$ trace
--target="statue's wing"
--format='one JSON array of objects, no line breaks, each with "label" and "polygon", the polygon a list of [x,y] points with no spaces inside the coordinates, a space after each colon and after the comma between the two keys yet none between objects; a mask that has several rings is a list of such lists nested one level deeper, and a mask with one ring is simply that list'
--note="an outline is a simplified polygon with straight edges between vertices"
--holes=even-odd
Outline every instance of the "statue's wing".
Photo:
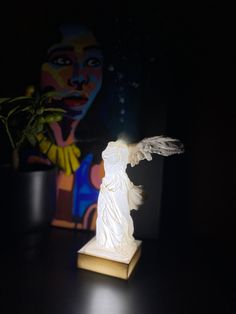
[{"label": "statue's wing", "polygon": [[138,143],[133,145],[129,145],[129,163],[130,163],[132,167],[138,164],[140,161],[145,159],[149,161],[152,160],[152,154],[155,153],[164,156],[169,156],[175,154],[179,154],[184,152],[184,147],[182,143],[177,139],[160,135],[161,136],[157,136],[146,138],[145,138]]}]

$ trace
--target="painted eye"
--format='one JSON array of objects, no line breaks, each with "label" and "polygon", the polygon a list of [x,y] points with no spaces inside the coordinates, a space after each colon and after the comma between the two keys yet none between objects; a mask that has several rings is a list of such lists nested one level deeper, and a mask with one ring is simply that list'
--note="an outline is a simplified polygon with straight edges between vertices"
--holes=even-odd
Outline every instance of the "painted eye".
[{"label": "painted eye", "polygon": [[91,58],[87,60],[86,59],[85,65],[89,67],[98,67],[102,65],[101,59],[100,61],[98,58]]},{"label": "painted eye", "polygon": [[57,57],[51,60],[51,62],[52,64],[60,66],[64,66],[71,65],[72,63],[70,59],[63,57]]}]

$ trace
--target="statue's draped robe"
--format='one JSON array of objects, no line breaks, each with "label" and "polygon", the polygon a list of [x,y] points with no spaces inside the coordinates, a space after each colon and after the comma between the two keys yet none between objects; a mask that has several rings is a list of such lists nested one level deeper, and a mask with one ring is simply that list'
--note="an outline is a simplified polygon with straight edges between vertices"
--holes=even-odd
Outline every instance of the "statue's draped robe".
[{"label": "statue's draped robe", "polygon": [[102,153],[102,157],[104,161],[105,174],[100,189],[98,200],[98,215],[96,229],[96,238],[98,245],[107,248],[124,248],[135,244],[133,236],[134,229],[133,222],[130,212],[131,209],[137,209],[141,203],[142,197],[141,195],[142,191],[140,187],[133,184],[128,177],[126,173],[126,169],[129,159],[129,147],[123,142],[119,140],[115,142],[109,142],[106,148]]}]

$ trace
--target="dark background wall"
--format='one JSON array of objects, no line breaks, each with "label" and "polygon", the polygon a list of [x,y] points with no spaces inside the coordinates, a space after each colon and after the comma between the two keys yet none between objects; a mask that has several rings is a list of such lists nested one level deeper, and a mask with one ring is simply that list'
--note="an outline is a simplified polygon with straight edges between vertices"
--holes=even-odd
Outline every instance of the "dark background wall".
[{"label": "dark background wall", "polygon": [[[147,136],[164,133],[182,140],[186,148],[186,154],[165,159],[155,156],[152,165],[148,163],[138,168],[136,173],[131,171],[130,175],[136,180],[144,184],[150,196],[146,203],[145,214],[134,213],[136,235],[143,236],[148,235],[154,237],[160,236],[171,241],[178,239],[182,241],[191,238],[211,239],[217,242],[230,243],[235,239],[234,175],[235,147],[233,136],[234,132],[235,116],[225,97],[222,78],[226,78],[225,68],[232,65],[229,32],[230,26],[220,9],[214,5],[194,6],[177,4],[170,6],[150,3],[146,4],[114,2],[110,5],[98,3],[79,4],[73,1],[65,8],[42,6],[25,10],[20,6],[4,13],[5,19],[1,21],[0,31],[2,44],[1,55],[1,79],[0,90],[2,96],[21,93],[25,86],[35,80],[38,69],[41,48],[39,44],[44,41],[43,35],[48,28],[56,22],[71,17],[90,25],[106,38],[104,45],[109,51],[117,35],[116,20],[125,27],[120,29],[120,35],[123,39],[131,18],[137,30],[139,36],[150,36],[152,40],[137,44],[136,49],[141,52],[148,58],[155,57],[159,62],[145,64],[144,88],[136,94],[130,94],[131,99],[135,99],[138,105],[136,109],[139,113],[137,118],[138,128],[133,135],[134,140]],[[129,40],[126,39],[124,50],[129,51]],[[142,182],[143,172],[151,179]],[[151,175],[155,172],[160,175],[158,181]],[[14,46],[19,55],[15,60]],[[26,61],[31,65],[25,66]]]}]

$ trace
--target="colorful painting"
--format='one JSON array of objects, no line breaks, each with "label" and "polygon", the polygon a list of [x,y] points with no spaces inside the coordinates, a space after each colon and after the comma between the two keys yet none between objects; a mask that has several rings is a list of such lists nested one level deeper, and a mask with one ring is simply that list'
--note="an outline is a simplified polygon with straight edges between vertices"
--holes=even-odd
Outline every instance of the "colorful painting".
[{"label": "colorful painting", "polygon": [[[60,35],[48,48],[41,66],[40,92],[54,92],[53,103],[66,111],[61,121],[51,123],[48,132],[37,136],[38,144],[41,154],[31,153],[27,159],[27,163],[39,163],[53,164],[58,168],[57,187],[57,208],[52,225],[62,227],[94,230],[96,225],[97,211],[97,202],[100,185],[104,172],[101,154],[105,148],[108,141],[116,139],[120,134],[128,140],[134,141],[138,138],[140,126],[138,123],[141,100],[140,99],[140,85],[142,88],[145,80],[143,68],[149,64],[153,66],[155,59],[142,51],[139,46],[141,42],[146,46],[144,39],[140,34],[136,34],[131,20],[121,39],[114,30],[123,27],[121,20],[117,19],[110,30],[112,36],[107,33],[104,37],[109,39],[109,44],[101,44],[89,28],[78,24],[64,24],[59,27]],[[129,49],[123,48],[130,43]],[[106,51],[104,57],[104,45]]]},{"label": "colorful painting", "polygon": [[[53,164],[58,167],[57,188],[57,209],[54,216],[53,225],[63,227],[85,229],[94,229],[96,220],[96,206],[99,189],[103,175],[103,165],[101,160],[95,161],[95,154],[100,154],[99,146],[103,147],[101,142],[104,140],[98,133],[96,138],[89,138],[89,132],[85,131],[86,137],[80,144],[80,123],[86,116],[91,106],[96,106],[96,97],[100,90],[102,85],[103,69],[103,55],[99,44],[91,31],[84,26],[76,25],[63,25],[60,27],[61,39],[53,44],[47,51],[44,62],[41,67],[41,79],[40,86],[41,92],[53,91],[54,94],[52,102],[65,110],[62,121],[50,123],[50,128],[46,134],[38,134],[37,139],[41,155],[31,154],[28,158],[27,162],[32,163],[40,162],[41,163]],[[94,127],[88,123],[87,129]],[[101,122],[95,120],[95,126]],[[98,115],[95,119],[99,119]]]}]

